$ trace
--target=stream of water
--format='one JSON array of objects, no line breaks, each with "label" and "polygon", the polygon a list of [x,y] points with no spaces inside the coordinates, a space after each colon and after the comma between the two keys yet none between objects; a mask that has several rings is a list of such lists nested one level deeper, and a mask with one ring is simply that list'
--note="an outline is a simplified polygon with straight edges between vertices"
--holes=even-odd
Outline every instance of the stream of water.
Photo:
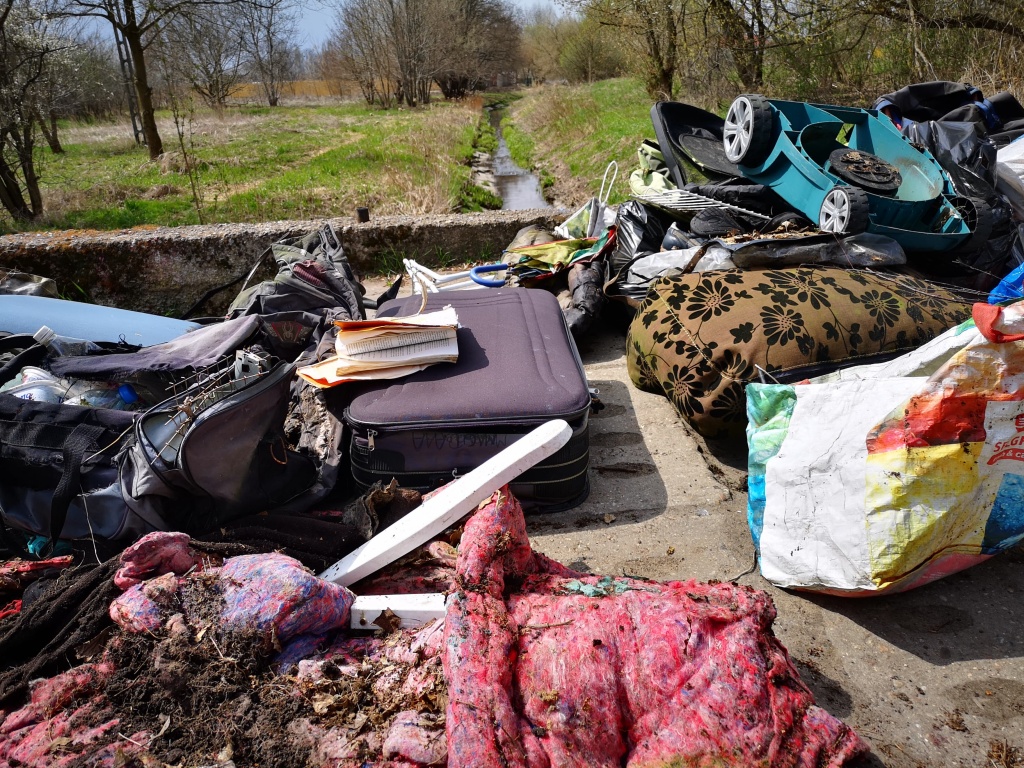
[{"label": "stream of water", "polygon": [[517,210],[549,207],[549,203],[545,200],[538,177],[517,165],[511,158],[507,144],[502,134],[500,123],[505,110],[490,110],[489,121],[497,133],[498,147],[493,158],[493,170],[499,195],[503,201],[502,210]]}]

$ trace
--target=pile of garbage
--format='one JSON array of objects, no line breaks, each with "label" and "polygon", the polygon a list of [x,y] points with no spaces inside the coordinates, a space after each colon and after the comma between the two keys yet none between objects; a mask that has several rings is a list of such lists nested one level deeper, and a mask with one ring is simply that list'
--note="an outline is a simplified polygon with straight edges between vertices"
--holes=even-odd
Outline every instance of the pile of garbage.
[{"label": "pile of garbage", "polygon": [[[123,553],[113,583],[124,591],[109,607],[118,629],[79,653],[87,661],[51,678],[33,681],[28,704],[0,715],[0,765],[157,765],[199,759],[202,764],[456,766],[612,765],[720,759],[739,766],[773,755],[772,765],[841,765],[867,748],[848,727],[818,708],[771,629],[775,610],[765,593],[731,584],[669,583],[578,574],[530,550],[522,509],[506,487],[495,493],[466,523],[456,565],[432,561],[429,546],[414,554],[413,561],[444,569],[452,599],[445,617],[416,630],[392,627],[382,636],[353,636],[348,629],[353,593],[310,574],[295,560],[275,553],[221,558],[182,534],[151,533]],[[567,648],[581,664],[563,664]]]},{"label": "pile of garbage", "polygon": [[608,204],[618,167],[609,168],[600,193],[553,231],[523,230],[496,263],[445,276],[407,260],[412,296],[398,299],[401,281],[377,299],[368,299],[331,225],[271,246],[277,277],[242,289],[223,318],[180,320],[62,302],[46,279],[7,272],[0,290],[0,588],[0,766],[292,766],[845,765],[869,749],[851,729],[818,707],[771,628],[776,611],[767,593],[733,583],[653,582],[638,577],[582,574],[531,550],[523,514],[573,508],[589,494],[589,416],[601,408],[574,343],[601,322],[626,316],[625,361],[636,386],[664,395],[699,434],[714,441],[745,440],[750,466],[748,522],[764,577],[778,586],[837,594],[878,594],[913,588],[996,555],[1024,539],[1022,462],[1024,311],[1010,301],[1024,297],[1024,108],[1006,93],[991,98],[960,84],[929,83],[886,94],[872,110],[739,96],[724,119],[685,104],[657,103],[625,204]]}]

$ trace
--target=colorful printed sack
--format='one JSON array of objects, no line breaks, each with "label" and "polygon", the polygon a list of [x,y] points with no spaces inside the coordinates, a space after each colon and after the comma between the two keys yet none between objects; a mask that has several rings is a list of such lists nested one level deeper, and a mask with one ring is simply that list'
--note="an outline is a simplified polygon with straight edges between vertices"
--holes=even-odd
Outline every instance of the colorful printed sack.
[{"label": "colorful printed sack", "polygon": [[1017,544],[1024,536],[1024,302],[1005,308],[975,304],[973,320],[945,333],[922,348],[887,363],[852,368],[800,385],[751,385],[747,388],[749,468],[749,522],[765,578],[780,586],[842,594],[880,594],[913,588],[976,564]]}]

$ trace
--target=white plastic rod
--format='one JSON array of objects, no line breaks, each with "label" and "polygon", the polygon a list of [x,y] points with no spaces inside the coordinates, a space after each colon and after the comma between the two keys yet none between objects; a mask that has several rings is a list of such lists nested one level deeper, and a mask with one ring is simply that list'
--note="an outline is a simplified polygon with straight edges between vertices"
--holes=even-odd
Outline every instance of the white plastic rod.
[{"label": "white plastic rod", "polygon": [[446,610],[446,596],[441,593],[428,593],[424,594],[376,595],[357,596],[351,608],[350,628],[355,629],[371,629],[380,615],[386,610],[390,610],[399,620],[401,628],[418,628],[432,620],[444,618]]},{"label": "white plastic rod", "polygon": [[523,472],[556,452],[567,443],[573,431],[564,420],[553,420],[540,426],[473,470],[443,489],[420,506],[320,574],[320,578],[348,586],[381,569],[429,540],[471,512],[495,491],[513,480]]}]

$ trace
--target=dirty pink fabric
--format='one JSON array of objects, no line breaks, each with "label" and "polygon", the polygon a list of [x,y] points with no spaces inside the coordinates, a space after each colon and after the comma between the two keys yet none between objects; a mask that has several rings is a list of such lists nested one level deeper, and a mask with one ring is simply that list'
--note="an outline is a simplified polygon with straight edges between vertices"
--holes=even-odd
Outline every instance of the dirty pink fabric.
[{"label": "dirty pink fabric", "polygon": [[116,737],[119,721],[109,709],[102,692],[104,684],[113,670],[108,664],[83,664],[52,678],[34,683],[28,704],[4,717],[0,712],[0,768],[64,768],[78,763],[84,754],[89,756],[88,765],[100,768],[113,768],[126,764],[126,759],[143,751],[141,745],[148,743],[149,732],[139,732],[126,739]]},{"label": "dirty pink fabric", "polygon": [[22,606],[22,600],[14,600],[0,607],[0,620],[20,613]]},{"label": "dirty pink fabric", "polygon": [[60,556],[36,561],[29,561],[18,559],[0,562],[0,621],[19,614],[22,608],[22,601],[20,597],[25,587],[33,581],[53,571],[70,567],[73,562],[73,556]]},{"label": "dirty pink fabric", "polygon": [[160,531],[147,534],[122,552],[120,556],[121,566],[115,574],[114,583],[120,590],[125,590],[149,578],[169,573],[182,575],[195,568],[200,568],[209,561],[210,557],[190,547],[191,538],[185,533]]},{"label": "dirty pink fabric", "polygon": [[112,602],[109,611],[112,620],[127,631],[135,633],[154,632],[164,624],[167,612],[173,613],[176,608],[177,592],[182,580],[173,573],[165,573],[148,581],[137,583],[131,587],[121,596]]},{"label": "dirty pink fabric", "polygon": [[[315,577],[298,563],[280,554],[230,558],[220,567],[196,573],[187,559],[163,559],[147,570],[148,579],[135,583],[111,605],[111,616],[126,631],[153,634],[155,640],[180,633],[195,635],[199,618],[183,615],[182,591],[193,578],[214,585],[225,603],[221,613],[224,628],[258,628],[284,645],[281,656],[290,654],[299,674],[281,681],[308,701],[329,694],[338,675],[373,677],[373,694],[386,702],[402,702],[402,711],[383,729],[346,718],[327,718],[330,725],[305,717],[292,721],[287,731],[310,745],[308,765],[326,768],[366,766],[366,754],[383,755],[371,764],[376,768],[423,768],[428,765],[445,765],[446,739],[443,719],[415,709],[417,701],[445,702],[441,657],[444,622],[436,622],[419,630],[399,630],[386,637],[349,637],[342,633],[331,643],[324,642],[327,630],[347,625],[352,593]],[[109,663],[83,665],[34,685],[29,703],[8,715],[0,711],[0,768],[86,765],[114,768],[135,754],[145,764],[157,764],[143,747],[151,742],[149,732],[130,736],[141,748],[118,735],[119,720],[103,693],[113,669]],[[223,745],[210,745],[213,752]]]},{"label": "dirty pink fabric", "polygon": [[[310,763],[331,768],[372,766],[376,768],[412,768],[447,765],[447,745],[444,718],[428,714],[425,702],[444,702],[445,692],[441,654],[443,649],[444,623],[442,619],[417,630],[399,630],[385,637],[339,637],[321,654],[298,664],[297,682],[305,697],[315,700],[319,690],[331,690],[330,679],[366,677],[372,681],[373,696],[378,701],[403,703],[407,708],[397,713],[385,730],[366,728],[359,718],[335,718],[336,725],[315,724],[305,719],[292,725],[315,745]],[[366,756],[380,754],[382,759],[372,761]],[[417,703],[424,704],[423,711],[412,708]],[[324,671],[330,668],[330,677]]]},{"label": "dirty pink fabric", "polygon": [[530,550],[520,504],[504,490],[469,520],[462,538],[457,567],[460,586],[449,606],[445,624],[444,669],[449,688],[447,719],[449,768],[583,768],[674,765],[761,766],[802,768],[837,767],[868,749],[850,728],[818,708],[771,629],[776,612],[767,594],[740,585],[687,582],[659,583],[578,575]]},{"label": "dirty pink fabric", "polygon": [[454,587],[454,579],[457,554],[455,547],[445,541],[434,540],[388,567],[384,570],[365,579],[353,586],[353,591],[360,595],[414,594],[437,592],[450,592]]},{"label": "dirty pink fabric", "polygon": [[324,634],[347,624],[354,595],[347,588],[319,578],[293,558],[277,553],[231,557],[217,572],[221,584],[225,605],[221,615],[223,629],[255,628],[263,632],[272,632],[283,643],[306,633]]},{"label": "dirty pink fabric", "polygon": [[63,569],[71,566],[74,560],[73,556],[67,555],[32,561],[17,559],[0,562],[0,591],[22,587],[52,569]]},{"label": "dirty pink fabric", "polygon": [[[354,595],[346,588],[318,578],[296,560],[278,553],[229,557],[221,567],[195,572],[188,560],[162,560],[153,571],[169,568],[172,572],[165,572],[146,581],[137,581],[110,605],[110,617],[124,630],[135,633],[154,632],[181,614],[182,607],[189,604],[179,598],[190,579],[201,579],[207,584],[215,578],[215,590],[224,600],[217,629],[224,631],[255,629],[271,641],[284,645],[294,640],[300,643],[303,651],[312,650],[318,641],[310,642],[309,635],[321,638],[331,631],[347,624]],[[195,629],[199,629],[200,619],[186,615],[182,618]]]},{"label": "dirty pink fabric", "polygon": [[434,766],[446,764],[447,757],[446,736],[444,729],[437,726],[436,720],[414,710],[406,710],[397,714],[383,742],[382,749],[383,758],[391,760],[398,759],[406,760],[415,765]]}]

